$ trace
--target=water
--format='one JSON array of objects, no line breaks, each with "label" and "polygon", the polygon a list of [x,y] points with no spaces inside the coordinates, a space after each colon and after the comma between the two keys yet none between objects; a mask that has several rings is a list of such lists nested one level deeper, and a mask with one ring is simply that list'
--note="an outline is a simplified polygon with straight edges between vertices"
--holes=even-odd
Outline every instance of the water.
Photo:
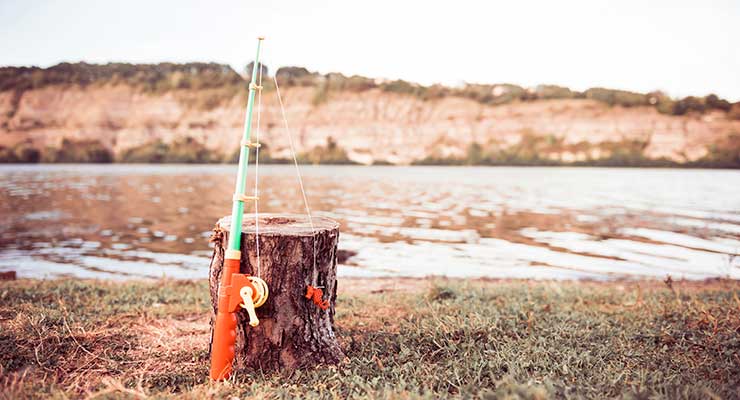
[{"label": "water", "polygon": [[[720,276],[740,279],[740,204],[740,171],[571,168],[508,168],[307,166],[302,169],[309,200],[315,213],[333,218],[341,222],[340,249],[350,256],[339,265],[341,276],[428,276],[561,279],[635,277],[700,279]],[[207,239],[217,219],[230,213],[235,167],[228,165],[0,165],[0,271],[14,270],[22,277],[70,277],[111,279],[174,278],[205,279],[211,250]],[[303,205],[293,166],[260,166],[261,211],[303,213]]]}]

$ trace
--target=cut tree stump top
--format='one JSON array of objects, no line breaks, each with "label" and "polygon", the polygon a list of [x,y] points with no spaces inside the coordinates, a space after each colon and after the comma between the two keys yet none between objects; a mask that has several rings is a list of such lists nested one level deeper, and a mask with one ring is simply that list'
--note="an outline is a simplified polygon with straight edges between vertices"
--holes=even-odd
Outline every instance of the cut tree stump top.
[{"label": "cut tree stump top", "polygon": [[[311,236],[315,233],[338,229],[339,223],[329,218],[317,216],[312,216],[313,230],[307,215],[299,214],[285,214],[259,213],[259,234],[283,236]],[[246,234],[255,234],[255,223],[254,214],[246,214],[245,212],[242,225],[242,232]],[[223,230],[229,231],[231,223],[231,216],[222,217],[216,225]]]}]

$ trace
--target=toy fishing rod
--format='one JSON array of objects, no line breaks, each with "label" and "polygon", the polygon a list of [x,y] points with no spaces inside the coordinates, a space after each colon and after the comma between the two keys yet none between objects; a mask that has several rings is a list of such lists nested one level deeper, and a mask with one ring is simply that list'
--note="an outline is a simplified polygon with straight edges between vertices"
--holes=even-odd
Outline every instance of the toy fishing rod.
[{"label": "toy fishing rod", "polygon": [[229,235],[218,293],[217,313],[212,343],[210,377],[214,380],[225,380],[231,375],[235,349],[237,318],[237,312],[241,307],[247,310],[250,320],[249,324],[254,327],[260,323],[254,310],[264,304],[269,294],[267,285],[259,276],[249,276],[240,273],[242,223],[245,201],[258,201],[257,192],[254,197],[245,195],[247,172],[251,148],[257,149],[260,145],[251,141],[252,114],[256,92],[263,88],[257,84],[257,75],[261,68],[259,59],[263,37],[259,37],[256,55],[252,70],[244,127],[244,131],[240,146],[238,170],[233,201]]}]

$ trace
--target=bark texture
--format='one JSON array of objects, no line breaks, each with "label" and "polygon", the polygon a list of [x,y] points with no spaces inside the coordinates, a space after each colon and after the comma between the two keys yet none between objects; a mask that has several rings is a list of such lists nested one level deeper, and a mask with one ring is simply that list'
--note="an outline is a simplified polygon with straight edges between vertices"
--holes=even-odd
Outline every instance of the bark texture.
[{"label": "bark texture", "polygon": [[[254,218],[246,215],[243,225],[240,272],[249,275],[260,276],[269,286],[269,297],[265,304],[256,310],[260,323],[256,328],[249,326],[247,313],[242,309],[237,316],[238,321],[234,368],[235,372],[259,370],[268,371],[297,369],[318,364],[335,364],[345,358],[333,330],[337,285],[336,277],[339,224],[331,219],[320,217],[313,217],[314,232],[306,216],[287,214],[259,214],[260,270],[258,274]],[[209,272],[211,300],[215,317],[220,280],[231,217],[223,217],[216,225],[212,239],[215,244]],[[305,297],[307,285],[313,285],[314,278],[317,286],[323,286],[324,298],[330,302],[328,310],[322,310],[311,301]]]}]

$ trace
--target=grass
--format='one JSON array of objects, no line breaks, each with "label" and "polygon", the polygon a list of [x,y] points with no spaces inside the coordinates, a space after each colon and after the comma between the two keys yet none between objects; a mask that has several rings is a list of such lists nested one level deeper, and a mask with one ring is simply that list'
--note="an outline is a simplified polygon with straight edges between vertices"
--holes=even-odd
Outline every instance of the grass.
[{"label": "grass", "polygon": [[85,396],[95,398],[227,398],[449,398],[533,399],[554,398],[735,398],[740,394],[740,283],[735,281],[687,282],[571,282],[414,280],[409,288],[380,287],[377,280],[341,280],[335,327],[348,357],[343,364],[270,376],[242,371],[230,383],[208,383],[209,305],[207,283],[174,281],[118,283],[67,280],[3,282],[0,286],[0,398],[64,398]]}]

